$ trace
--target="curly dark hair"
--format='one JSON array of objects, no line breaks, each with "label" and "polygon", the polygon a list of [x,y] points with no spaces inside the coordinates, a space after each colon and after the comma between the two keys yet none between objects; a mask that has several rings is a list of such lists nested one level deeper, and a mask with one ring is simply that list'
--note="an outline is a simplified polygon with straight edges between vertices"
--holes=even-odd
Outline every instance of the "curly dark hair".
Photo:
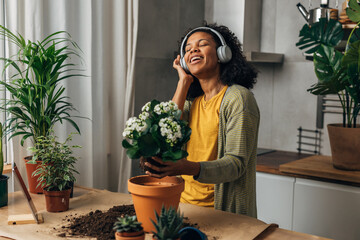
[{"label": "curly dark hair", "polygon": [[[234,33],[227,27],[222,25],[212,24],[208,24],[205,22],[203,26],[211,28],[215,30],[220,33],[223,37],[226,43],[230,48],[232,52],[232,58],[229,62],[221,64],[220,69],[220,80],[226,85],[230,86],[234,84],[240,85],[248,89],[252,89],[256,81],[258,71],[248,62],[243,54],[242,50],[242,46],[240,42]],[[194,81],[191,85],[186,98],[191,99],[199,96],[204,93],[197,78],[194,76]],[[202,29],[197,30],[193,31],[196,28],[189,29],[179,43],[179,48],[181,47],[181,43],[189,32],[194,31],[187,37],[187,38],[194,33],[199,31],[206,32],[212,35],[218,46],[220,46],[221,42],[217,35],[210,30]]]}]

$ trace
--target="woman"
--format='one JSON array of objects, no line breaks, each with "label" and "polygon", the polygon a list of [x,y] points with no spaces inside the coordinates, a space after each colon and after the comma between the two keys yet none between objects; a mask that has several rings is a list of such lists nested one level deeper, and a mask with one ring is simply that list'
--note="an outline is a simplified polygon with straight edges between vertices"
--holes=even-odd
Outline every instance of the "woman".
[{"label": "woman", "polygon": [[253,95],[249,90],[255,85],[257,73],[252,66],[248,64],[242,54],[239,40],[227,27],[214,24],[198,28],[191,31],[183,38],[180,51],[181,55],[174,60],[173,66],[178,72],[179,80],[173,99],[183,111],[183,118],[188,121],[192,131],[191,137],[187,145],[188,157],[175,162],[164,162],[156,156],[152,159],[165,166],[158,167],[147,162],[146,166],[160,173],[157,174],[146,172],[150,176],[159,177],[181,175],[185,181],[185,189],[181,197],[181,202],[193,204],[256,217],[256,200],[255,181],[257,140],[260,115],[256,101]]}]

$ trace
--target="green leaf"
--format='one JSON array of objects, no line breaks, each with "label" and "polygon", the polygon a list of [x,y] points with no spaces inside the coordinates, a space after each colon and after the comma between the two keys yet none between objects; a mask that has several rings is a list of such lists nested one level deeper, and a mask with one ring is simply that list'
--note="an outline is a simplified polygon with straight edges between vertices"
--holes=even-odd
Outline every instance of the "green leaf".
[{"label": "green leaf", "polygon": [[342,63],[343,66],[346,67],[353,64],[357,65],[358,71],[360,70],[360,55],[359,51],[360,47],[360,41],[356,41],[356,42],[351,43],[343,58]]},{"label": "green leaf", "polygon": [[147,157],[156,156],[160,151],[160,149],[157,144],[155,140],[153,139],[151,134],[147,134],[142,136],[138,139],[138,146],[140,150],[142,156]]},{"label": "green leaf", "polygon": [[139,153],[139,149],[134,147],[135,148],[129,148],[126,152],[127,156],[131,159],[137,159],[141,157],[141,154]]},{"label": "green leaf", "polygon": [[127,149],[130,148],[132,148],[134,146],[132,145],[125,139],[122,141],[122,146]]},{"label": "green leaf", "polygon": [[305,52],[308,53],[314,53],[319,48],[321,44],[328,46],[335,46],[339,44],[342,39],[344,34],[341,23],[337,21],[332,19],[328,20],[325,18],[320,18],[318,22],[314,23],[311,27],[309,25],[305,24],[301,30],[299,35],[300,39],[296,44],[297,48],[298,46],[300,50],[307,49]]},{"label": "green leaf", "polygon": [[349,8],[346,8],[346,13],[349,18],[354,22],[360,22],[360,7],[357,0],[350,0],[348,3]]}]

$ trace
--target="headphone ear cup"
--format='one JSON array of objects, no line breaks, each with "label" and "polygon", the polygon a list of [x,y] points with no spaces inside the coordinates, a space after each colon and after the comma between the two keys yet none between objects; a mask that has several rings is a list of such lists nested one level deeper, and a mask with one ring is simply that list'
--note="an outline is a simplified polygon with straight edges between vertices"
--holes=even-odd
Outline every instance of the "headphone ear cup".
[{"label": "headphone ear cup", "polygon": [[180,65],[184,70],[186,73],[190,73],[190,72],[185,62],[185,60],[183,56],[181,59],[180,57]]},{"label": "headphone ear cup", "polygon": [[230,61],[232,57],[232,52],[230,48],[226,45],[222,46],[221,46],[217,48],[217,55],[221,63],[226,63]]}]

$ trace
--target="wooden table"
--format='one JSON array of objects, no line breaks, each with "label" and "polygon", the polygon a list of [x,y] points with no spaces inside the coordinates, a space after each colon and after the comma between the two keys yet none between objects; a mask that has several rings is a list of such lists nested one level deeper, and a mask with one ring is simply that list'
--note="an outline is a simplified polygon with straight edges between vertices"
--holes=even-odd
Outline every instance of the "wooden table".
[{"label": "wooden table", "polygon": [[[57,232],[53,228],[58,228],[64,224],[64,219],[66,215],[74,214],[81,215],[97,209],[102,210],[106,210],[115,205],[132,204],[131,194],[115,193],[104,190],[91,189],[80,187],[76,187],[74,191],[74,197],[70,201],[70,207],[69,211],[61,213],[50,213],[45,211],[45,201],[43,195],[31,194],[32,198],[37,209],[44,217],[44,223],[40,224],[14,225],[7,225],[7,219],[9,215],[31,213],[22,192],[9,193],[9,206],[0,208],[0,236],[10,237],[10,239],[23,239],[29,240],[34,239],[65,239],[56,236]],[[292,240],[325,240],[326,238],[290,231],[278,228],[274,225],[268,224],[256,219],[241,215],[180,203],[180,211],[192,221],[198,223],[200,229],[207,234],[210,240],[217,239],[217,240],[236,239],[277,240],[281,239]],[[147,234],[146,239],[151,240],[151,235]],[[77,238],[65,238],[68,239],[79,239]],[[0,239],[9,239],[0,237]]]}]

